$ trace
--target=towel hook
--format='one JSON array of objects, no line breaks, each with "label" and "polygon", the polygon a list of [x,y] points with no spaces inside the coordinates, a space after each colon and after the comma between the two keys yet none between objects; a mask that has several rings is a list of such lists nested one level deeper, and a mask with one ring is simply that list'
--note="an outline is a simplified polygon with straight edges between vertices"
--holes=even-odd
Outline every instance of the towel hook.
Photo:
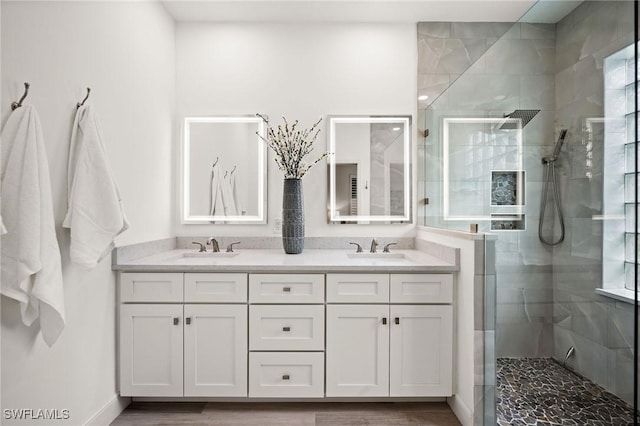
[{"label": "towel hook", "polygon": [[217,164],[219,160],[219,157],[216,157],[216,159],[212,166],[213,169]]},{"label": "towel hook", "polygon": [[22,96],[17,102],[12,102],[11,106],[12,110],[14,110],[22,106],[22,103],[27,96],[30,86],[31,85],[27,82],[24,83],[25,89],[24,93]]},{"label": "towel hook", "polygon": [[78,108],[84,105],[85,102],[88,98],[90,94],[91,90],[91,88],[87,87],[87,93],[86,95],[82,101],[77,103],[76,108]]}]

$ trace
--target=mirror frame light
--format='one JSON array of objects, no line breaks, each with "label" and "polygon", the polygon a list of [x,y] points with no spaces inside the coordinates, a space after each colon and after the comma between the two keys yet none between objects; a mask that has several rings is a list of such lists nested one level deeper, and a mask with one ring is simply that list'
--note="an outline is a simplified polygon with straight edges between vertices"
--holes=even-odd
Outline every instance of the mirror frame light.
[{"label": "mirror frame light", "polygon": [[[412,220],[411,210],[412,206],[411,202],[413,194],[411,188],[411,158],[412,152],[411,141],[412,137],[411,116],[395,115],[391,116],[328,116],[327,125],[329,129],[328,133],[329,145],[328,150],[330,154],[327,159],[329,166],[329,198],[328,223],[333,224],[379,224],[383,222],[397,224],[409,224]],[[340,123],[361,124],[370,124],[379,123],[404,125],[403,144],[404,150],[403,154],[404,164],[403,168],[404,178],[404,206],[402,215],[381,215],[365,216],[361,215],[347,216],[335,215],[336,209],[336,154],[335,126]]]},{"label": "mirror frame light", "polygon": [[266,144],[255,134],[256,146],[258,153],[258,162],[256,166],[258,170],[258,185],[261,189],[258,193],[258,215],[230,216],[192,215],[190,211],[190,153],[191,149],[190,142],[190,125],[194,123],[255,123],[258,127],[258,132],[263,138],[266,134],[265,122],[254,115],[237,115],[229,116],[184,117],[183,122],[182,159],[182,183],[181,187],[182,193],[182,224],[267,224],[267,157]]}]

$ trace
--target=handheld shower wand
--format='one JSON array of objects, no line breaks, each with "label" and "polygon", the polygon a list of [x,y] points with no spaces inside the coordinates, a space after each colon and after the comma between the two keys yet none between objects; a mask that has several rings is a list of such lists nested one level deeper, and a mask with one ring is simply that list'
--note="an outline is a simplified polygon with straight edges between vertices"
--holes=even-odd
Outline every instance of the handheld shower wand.
[{"label": "handheld shower wand", "polygon": [[[542,243],[547,245],[554,246],[559,244],[565,239],[565,228],[563,214],[560,202],[559,186],[555,168],[555,163],[558,159],[561,150],[567,134],[567,129],[562,129],[554,149],[552,156],[542,158],[542,162],[545,166],[544,173],[544,180],[539,219],[539,238]],[[556,211],[559,221],[561,234],[557,240],[549,240],[544,237],[542,232],[544,221],[544,216],[546,209],[549,186],[553,186],[554,197],[553,199]]]}]

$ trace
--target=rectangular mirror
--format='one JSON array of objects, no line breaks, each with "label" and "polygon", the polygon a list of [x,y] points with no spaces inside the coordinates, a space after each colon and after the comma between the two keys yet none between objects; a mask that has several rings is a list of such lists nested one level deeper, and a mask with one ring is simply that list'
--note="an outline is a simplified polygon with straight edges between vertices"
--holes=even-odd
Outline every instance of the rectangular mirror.
[{"label": "rectangular mirror", "polygon": [[327,122],[329,143],[328,172],[328,221],[335,224],[411,223],[411,116],[329,116]]},{"label": "rectangular mirror", "polygon": [[261,118],[254,116],[240,116],[220,117],[188,117],[184,119],[182,155],[182,223],[189,224],[215,223],[228,224],[266,224],[266,147],[257,134],[264,136],[265,127]]}]

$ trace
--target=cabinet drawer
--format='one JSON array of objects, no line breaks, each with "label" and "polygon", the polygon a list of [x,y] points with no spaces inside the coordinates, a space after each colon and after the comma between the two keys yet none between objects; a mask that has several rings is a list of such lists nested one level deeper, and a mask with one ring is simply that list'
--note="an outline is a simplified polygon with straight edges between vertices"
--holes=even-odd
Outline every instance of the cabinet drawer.
[{"label": "cabinet drawer", "polygon": [[249,330],[250,350],[324,350],[324,305],[319,305],[310,306],[306,305],[297,306],[291,305],[286,306],[252,305],[250,309]]},{"label": "cabinet drawer", "polygon": [[390,280],[390,299],[391,303],[437,303],[448,304],[452,303],[453,295],[453,274],[392,274]]},{"label": "cabinet drawer", "polygon": [[322,398],[324,394],[324,353],[320,352],[294,353],[288,352],[251,352],[249,356],[249,397],[281,397],[286,398],[303,397],[317,397]]},{"label": "cabinet drawer", "polygon": [[121,302],[183,302],[183,273],[120,273],[120,296]]},{"label": "cabinet drawer", "polygon": [[252,303],[324,303],[324,275],[320,274],[249,274],[249,301]]},{"label": "cabinet drawer", "polygon": [[389,274],[327,274],[327,302],[332,303],[389,303]]},{"label": "cabinet drawer", "polygon": [[184,279],[184,296],[185,302],[193,302],[242,303],[247,301],[247,274],[243,273],[186,273]]}]

